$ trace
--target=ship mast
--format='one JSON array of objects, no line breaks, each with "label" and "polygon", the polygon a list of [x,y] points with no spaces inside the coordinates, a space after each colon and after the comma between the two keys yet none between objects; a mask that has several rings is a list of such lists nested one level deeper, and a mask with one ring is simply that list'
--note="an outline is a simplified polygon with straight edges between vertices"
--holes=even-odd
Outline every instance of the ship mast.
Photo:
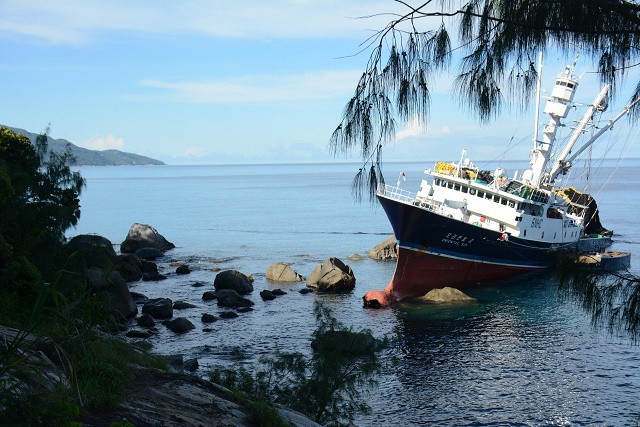
[{"label": "ship mast", "polygon": [[550,97],[545,106],[544,113],[550,116],[549,122],[544,126],[542,141],[535,141],[535,146],[531,153],[530,162],[532,168],[525,179],[523,175],[524,182],[538,188],[544,182],[546,182],[544,171],[552,155],[552,150],[558,128],[562,125],[560,120],[566,118],[578,84],[578,80],[574,75],[575,65],[575,60],[572,67],[567,66],[564,72],[560,73],[557,78]]}]

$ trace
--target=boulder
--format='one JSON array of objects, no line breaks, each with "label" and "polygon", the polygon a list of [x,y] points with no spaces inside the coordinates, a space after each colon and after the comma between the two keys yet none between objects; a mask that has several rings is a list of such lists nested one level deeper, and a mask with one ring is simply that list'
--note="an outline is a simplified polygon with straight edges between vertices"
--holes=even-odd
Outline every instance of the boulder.
[{"label": "boulder", "polygon": [[143,313],[138,320],[138,326],[144,327],[148,327],[150,328],[155,326],[155,322],[153,318],[150,314],[146,313]]},{"label": "boulder", "polygon": [[276,294],[275,296],[274,293],[268,290],[264,290],[260,292],[260,294],[261,298],[266,301],[269,300],[273,300],[276,298]]},{"label": "boulder", "polygon": [[179,310],[191,308],[195,308],[197,306],[196,305],[182,301],[178,301],[173,304],[173,309],[175,310]]},{"label": "boulder", "polygon": [[275,296],[280,296],[285,295],[288,293],[280,289],[275,289],[271,291]]},{"label": "boulder", "polygon": [[191,272],[191,271],[188,265],[181,265],[176,268],[176,273],[181,275],[188,274]]},{"label": "boulder", "polygon": [[112,309],[121,317],[125,319],[133,317],[137,314],[137,307],[125,282],[117,271],[107,272],[101,268],[92,267],[87,270],[88,285],[90,292],[106,292],[109,296],[109,302]]},{"label": "boulder", "polygon": [[164,253],[160,250],[156,248],[145,247],[139,249],[135,251],[135,255],[140,259],[151,261],[164,256]]},{"label": "boulder", "polygon": [[377,245],[368,252],[368,256],[373,259],[378,260],[393,260],[397,259],[397,242],[396,237],[392,235],[379,244]]},{"label": "boulder", "polygon": [[68,256],[75,254],[75,258],[84,261],[86,268],[90,267],[107,268],[111,267],[117,255],[111,242],[107,239],[98,235],[79,235],[72,238],[65,246]]},{"label": "boulder", "polygon": [[214,291],[207,291],[203,293],[202,299],[206,301],[215,300],[217,297],[217,293]]},{"label": "boulder", "polygon": [[204,313],[201,318],[201,322],[204,323],[210,323],[214,322],[218,320],[214,315],[208,313]]},{"label": "boulder", "polygon": [[223,312],[219,313],[219,317],[224,319],[228,319],[235,318],[239,317],[237,313],[229,311],[225,311],[227,312]]},{"label": "boulder", "polygon": [[345,292],[352,291],[355,287],[356,279],[350,267],[337,258],[333,257],[328,259],[322,264],[318,265],[312,272],[307,280],[307,287],[313,288],[320,292]]},{"label": "boulder", "polygon": [[141,279],[143,275],[142,268],[142,264],[140,260],[136,255],[132,254],[126,254],[115,257],[115,268],[121,275],[126,282],[137,281]]},{"label": "boulder", "polygon": [[350,255],[346,258],[349,260],[356,261],[361,261],[365,259],[362,255],[355,253]]},{"label": "boulder", "polygon": [[245,294],[253,291],[253,286],[249,278],[241,272],[234,270],[226,270],[217,274],[214,280],[214,287],[216,291],[223,290],[233,290],[240,294]]},{"label": "boulder", "polygon": [[139,258],[141,261],[141,271],[144,273],[156,273],[158,272],[158,268],[156,263],[152,261],[149,261],[145,259],[141,258]]},{"label": "boulder", "polygon": [[195,327],[189,320],[183,317],[179,317],[172,320],[165,325],[172,331],[179,334],[187,332]]},{"label": "boulder", "polygon": [[146,295],[139,293],[130,291],[130,293],[133,299],[136,304],[142,304],[146,303],[149,299]]},{"label": "boulder", "polygon": [[142,309],[142,313],[147,313],[155,318],[169,318],[173,317],[173,308],[171,299],[165,298],[158,298],[154,299],[151,299],[143,305]]},{"label": "boulder", "polygon": [[159,281],[167,279],[167,277],[157,271],[153,272],[147,272],[143,273],[142,280],[145,281]]},{"label": "boulder", "polygon": [[445,287],[441,289],[434,289],[430,291],[425,295],[421,297],[415,299],[419,301],[440,302],[457,302],[472,301],[476,301],[476,299],[468,296],[459,290],[455,288]]},{"label": "boulder", "polygon": [[266,273],[266,278],[269,280],[281,282],[295,282],[304,281],[304,277],[302,276],[292,269],[289,263],[279,262],[280,263],[273,264],[269,267]]},{"label": "boulder", "polygon": [[134,223],[131,227],[125,240],[121,244],[120,249],[121,253],[133,253],[142,248],[154,248],[163,251],[174,248],[174,244],[170,242],[153,227],[145,224]]},{"label": "boulder", "polygon": [[218,302],[218,306],[232,308],[246,307],[250,307],[254,305],[254,303],[248,299],[244,298],[235,291],[227,289],[223,289],[225,290],[216,291],[216,295]]}]

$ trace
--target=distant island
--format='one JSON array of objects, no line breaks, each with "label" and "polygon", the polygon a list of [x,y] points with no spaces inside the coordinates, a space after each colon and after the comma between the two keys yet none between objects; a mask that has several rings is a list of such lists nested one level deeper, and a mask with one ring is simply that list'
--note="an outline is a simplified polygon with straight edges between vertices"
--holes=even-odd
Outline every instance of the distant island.
[{"label": "distant island", "polygon": [[[76,166],[110,166],[133,165],[164,165],[164,162],[144,156],[112,149],[100,151],[86,149],[78,146],[64,139],[53,139],[48,136],[48,145],[50,150],[57,153],[61,153],[66,149],[67,145],[71,147],[71,152],[76,159]],[[8,126],[4,126],[18,134],[23,134],[27,137],[34,143],[36,138],[39,134],[30,132],[25,130]]]}]

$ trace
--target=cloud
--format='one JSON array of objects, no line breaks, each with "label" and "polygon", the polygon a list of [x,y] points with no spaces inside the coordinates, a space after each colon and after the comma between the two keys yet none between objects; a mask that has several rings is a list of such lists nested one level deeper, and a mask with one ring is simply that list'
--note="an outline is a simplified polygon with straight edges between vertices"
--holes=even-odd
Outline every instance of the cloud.
[{"label": "cloud", "polygon": [[94,136],[85,141],[77,144],[80,146],[88,149],[101,151],[104,150],[113,149],[120,150],[124,149],[124,139],[120,137],[116,137],[110,134],[105,136]]},{"label": "cloud", "polygon": [[418,117],[412,117],[405,123],[405,127],[401,130],[396,133],[396,141],[400,141],[407,138],[417,137],[424,136],[427,130]]},{"label": "cloud", "polygon": [[270,102],[327,99],[344,96],[351,93],[361,75],[361,71],[323,71],[319,72],[285,76],[250,76],[212,81],[176,82],[171,82],[159,80],[146,80],[141,82],[142,86],[162,90],[175,100],[188,103],[238,104],[245,103],[265,103]]},{"label": "cloud", "polygon": [[205,154],[206,150],[204,148],[192,146],[190,146],[185,148],[182,152],[178,154],[173,156],[175,158],[202,158]]},{"label": "cloud", "polygon": [[[204,34],[215,37],[252,39],[287,38],[332,38],[350,36],[362,39],[362,32],[374,28],[382,28],[390,18],[379,13],[397,11],[398,6],[386,1],[373,1],[355,0],[347,2],[340,0],[310,1],[304,0],[274,0],[267,2],[261,0],[223,1],[188,0],[177,2],[159,2],[155,0],[140,0],[133,2],[129,0],[71,0],[60,2],[53,2],[49,0],[3,0],[0,4],[0,32],[22,35],[56,44],[79,44],[91,42],[104,33],[123,32],[166,34]],[[355,19],[366,15],[374,15],[367,19]]]}]

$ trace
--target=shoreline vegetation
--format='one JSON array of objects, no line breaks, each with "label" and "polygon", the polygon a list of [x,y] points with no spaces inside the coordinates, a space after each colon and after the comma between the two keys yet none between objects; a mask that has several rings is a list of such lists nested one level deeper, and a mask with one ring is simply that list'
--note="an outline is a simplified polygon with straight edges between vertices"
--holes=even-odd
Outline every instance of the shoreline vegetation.
[{"label": "shoreline vegetation", "polygon": [[[110,241],[98,235],[78,235],[64,245],[61,256],[66,262],[54,283],[42,286],[27,325],[24,329],[0,328],[0,335],[8,345],[3,351],[0,365],[4,386],[0,409],[0,420],[6,425],[50,421],[52,425],[150,425],[280,425],[317,426],[315,419],[326,425],[350,425],[355,415],[369,409],[362,395],[376,385],[376,375],[382,366],[376,355],[384,348],[384,341],[377,340],[367,331],[355,331],[337,322],[328,309],[316,303],[317,328],[313,335],[312,355],[276,352],[275,356],[261,358],[252,372],[243,368],[216,370],[208,373],[209,381],[196,375],[197,359],[184,360],[182,355],[156,356],[149,352],[160,321],[177,335],[188,332],[194,324],[173,312],[190,304],[162,298],[149,299],[142,295],[129,292],[128,283],[143,280],[159,281],[189,273],[189,265],[174,262],[164,253],[175,246],[150,226],[135,223],[120,248],[121,254],[116,254]],[[214,291],[206,291],[202,296],[211,295],[225,311],[218,315],[242,313],[252,302],[243,296],[253,291],[250,279],[239,272],[227,270],[215,272]],[[280,281],[304,281],[303,277],[292,271],[287,263],[276,263],[269,268],[267,275]],[[157,262],[174,269],[174,273],[159,274]],[[267,300],[274,297],[262,291],[260,297]],[[333,258],[330,265],[346,266]],[[141,340],[127,343],[125,337]]]}]

